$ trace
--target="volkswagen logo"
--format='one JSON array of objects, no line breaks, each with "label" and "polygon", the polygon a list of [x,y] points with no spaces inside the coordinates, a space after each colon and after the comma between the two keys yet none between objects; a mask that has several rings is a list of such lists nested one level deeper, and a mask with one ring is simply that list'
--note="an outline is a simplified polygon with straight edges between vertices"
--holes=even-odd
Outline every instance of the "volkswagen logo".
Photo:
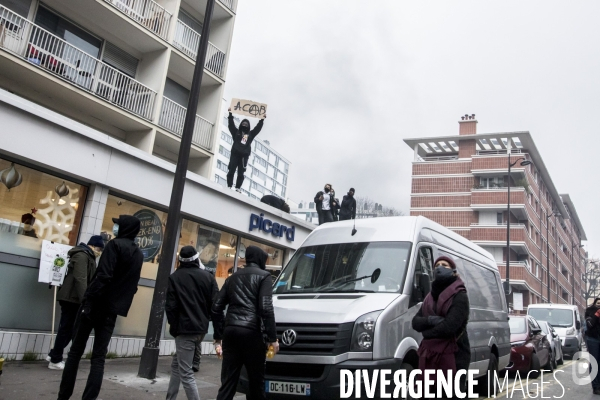
[{"label": "volkswagen logo", "polygon": [[287,346],[291,346],[292,345],[296,342],[297,336],[296,332],[292,329],[288,329],[283,332],[282,337],[282,343]]}]

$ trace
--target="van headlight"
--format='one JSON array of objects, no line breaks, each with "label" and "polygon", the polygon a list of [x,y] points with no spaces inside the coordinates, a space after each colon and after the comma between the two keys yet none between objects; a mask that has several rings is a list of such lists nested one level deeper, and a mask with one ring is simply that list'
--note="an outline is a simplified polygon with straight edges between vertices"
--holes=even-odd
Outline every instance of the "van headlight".
[{"label": "van headlight", "polygon": [[379,315],[383,311],[375,311],[362,316],[357,319],[354,325],[351,341],[351,351],[358,351],[363,352],[368,351],[372,351],[375,327],[376,321]]},{"label": "van headlight", "polygon": [[570,327],[568,330],[567,328],[566,335],[572,335],[576,332],[575,331],[574,327]]}]

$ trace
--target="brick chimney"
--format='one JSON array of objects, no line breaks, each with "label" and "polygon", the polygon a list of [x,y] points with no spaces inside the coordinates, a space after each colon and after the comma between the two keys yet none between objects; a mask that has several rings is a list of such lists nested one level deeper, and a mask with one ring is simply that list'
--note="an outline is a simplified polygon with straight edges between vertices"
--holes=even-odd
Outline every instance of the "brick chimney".
[{"label": "brick chimney", "polygon": [[[477,120],[475,118],[475,114],[470,115],[464,114],[459,122],[459,135],[476,135]],[[471,158],[476,152],[476,142],[474,138],[467,140],[459,140],[459,153],[458,155],[459,159],[466,158]]]},{"label": "brick chimney", "polygon": [[475,118],[475,114],[470,115],[464,114],[459,122],[459,135],[473,135],[477,133],[476,131],[477,121]]}]

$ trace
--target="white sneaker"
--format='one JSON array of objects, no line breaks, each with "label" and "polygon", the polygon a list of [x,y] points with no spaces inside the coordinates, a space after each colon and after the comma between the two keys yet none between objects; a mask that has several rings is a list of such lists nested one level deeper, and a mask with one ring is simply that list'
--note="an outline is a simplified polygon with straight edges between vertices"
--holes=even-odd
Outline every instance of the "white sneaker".
[{"label": "white sneaker", "polygon": [[65,363],[66,362],[62,361],[58,363],[55,363],[49,362],[48,368],[52,370],[64,370],[65,364]]},{"label": "white sneaker", "polygon": [[235,188],[236,192],[241,193],[242,193],[241,189],[236,189]]},{"label": "white sneaker", "polygon": [[51,362],[51,357],[48,355],[46,358],[47,363],[48,362]]}]

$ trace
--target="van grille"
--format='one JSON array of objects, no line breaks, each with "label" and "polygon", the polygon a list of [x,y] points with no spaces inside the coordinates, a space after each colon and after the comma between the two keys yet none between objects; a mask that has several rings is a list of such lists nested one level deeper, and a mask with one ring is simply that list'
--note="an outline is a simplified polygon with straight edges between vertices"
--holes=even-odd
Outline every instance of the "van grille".
[{"label": "van grille", "polygon": [[266,362],[265,374],[267,378],[306,378],[317,379],[322,376],[325,368],[325,364],[301,364],[293,363],[271,362]]},{"label": "van grille", "polygon": [[[277,334],[280,344],[280,354],[297,355],[338,355],[349,351],[353,326],[353,323],[335,324],[287,324],[281,323],[277,325]],[[283,342],[282,337],[283,333],[290,328],[296,332],[296,342],[290,346],[286,346]]]}]

